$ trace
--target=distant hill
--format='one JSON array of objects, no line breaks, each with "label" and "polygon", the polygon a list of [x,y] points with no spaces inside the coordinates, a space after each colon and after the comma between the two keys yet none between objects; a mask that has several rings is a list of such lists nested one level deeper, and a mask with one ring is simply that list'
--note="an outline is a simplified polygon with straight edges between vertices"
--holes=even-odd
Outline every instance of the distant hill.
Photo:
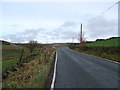
[{"label": "distant hill", "polygon": [[11,43],[6,41],[0,40],[0,44],[5,45],[10,45]]},{"label": "distant hill", "polygon": [[111,39],[115,39],[120,38],[120,37],[111,37],[108,39],[107,40]]},{"label": "distant hill", "polygon": [[120,38],[120,37],[111,37],[107,39],[96,39],[96,41],[102,41],[107,40]]}]

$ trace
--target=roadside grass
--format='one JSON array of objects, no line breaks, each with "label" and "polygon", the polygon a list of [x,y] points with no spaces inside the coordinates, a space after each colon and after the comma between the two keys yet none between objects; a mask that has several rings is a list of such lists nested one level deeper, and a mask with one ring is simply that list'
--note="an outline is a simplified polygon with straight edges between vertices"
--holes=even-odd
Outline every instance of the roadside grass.
[{"label": "roadside grass", "polygon": [[103,58],[108,59],[113,61],[120,62],[120,55],[118,53],[114,54],[108,53],[103,51],[91,50],[81,50],[83,49],[79,50],[79,48],[75,48],[72,50],[77,50],[75,51],[82,52],[88,54],[97,56]]},{"label": "roadside grass", "polygon": [[18,68],[18,71],[14,72],[10,72],[10,73],[7,79],[4,80],[2,84],[3,86],[3,88],[44,88],[45,84],[45,82],[47,79],[51,66],[52,62],[53,62],[53,58],[55,51],[54,49],[51,48],[44,50],[42,53],[35,57],[35,59],[27,63],[24,63],[24,66],[20,68]]},{"label": "roadside grass", "polygon": [[102,41],[98,41],[90,43],[86,43],[85,46],[80,49],[79,50],[79,45],[69,45],[69,49],[70,48],[77,51],[85,53],[92,55],[98,56],[99,57],[104,58],[115,61],[120,62],[120,54],[119,56],[120,50],[120,38],[115,38],[117,39],[111,39]]},{"label": "roadside grass", "polygon": [[99,46],[106,47],[116,47],[120,46],[120,38],[116,38],[118,39],[113,39],[101,41],[97,41],[92,43],[86,43],[86,46],[91,47]]}]

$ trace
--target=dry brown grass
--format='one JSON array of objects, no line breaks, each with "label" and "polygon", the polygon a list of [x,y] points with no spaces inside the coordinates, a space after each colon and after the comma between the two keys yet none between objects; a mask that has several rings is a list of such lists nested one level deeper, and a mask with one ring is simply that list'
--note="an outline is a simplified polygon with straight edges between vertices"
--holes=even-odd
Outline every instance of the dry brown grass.
[{"label": "dry brown grass", "polygon": [[9,75],[8,79],[6,79],[3,83],[3,88],[43,88],[47,77],[48,76],[51,65],[51,64],[53,61],[53,57],[55,50],[51,47],[47,47],[49,48],[44,49],[43,53],[39,54],[36,58],[28,63],[25,63],[24,66],[25,67],[19,68],[17,72],[11,72]]}]

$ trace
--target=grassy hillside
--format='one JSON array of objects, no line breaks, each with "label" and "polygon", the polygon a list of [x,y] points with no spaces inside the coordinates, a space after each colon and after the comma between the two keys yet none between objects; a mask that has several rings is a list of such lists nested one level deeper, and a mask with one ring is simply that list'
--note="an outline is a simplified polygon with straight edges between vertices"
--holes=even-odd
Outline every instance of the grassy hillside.
[{"label": "grassy hillside", "polygon": [[12,66],[18,62],[19,62],[19,61],[18,57],[17,59],[13,59],[4,61],[2,63],[2,71],[6,71],[4,70]]},{"label": "grassy hillside", "polygon": [[2,45],[2,60],[7,60],[16,58],[20,57],[20,56],[22,49],[24,49],[24,53],[25,51],[24,56],[25,56],[30,54],[29,50],[27,48],[21,47],[14,45]]},{"label": "grassy hillside", "polygon": [[22,49],[24,49],[23,57],[29,56],[30,54],[29,50],[27,48],[21,47],[14,45],[2,45],[2,71],[3,71],[8,68],[12,66],[18,62],[19,62],[19,60],[21,53]]},{"label": "grassy hillside", "polygon": [[115,47],[113,46],[117,47],[115,46],[120,46],[120,38],[116,38],[118,39],[113,39],[101,41],[99,41],[91,43],[88,43],[85,45],[89,47],[90,45],[90,47],[97,46],[110,47]]}]

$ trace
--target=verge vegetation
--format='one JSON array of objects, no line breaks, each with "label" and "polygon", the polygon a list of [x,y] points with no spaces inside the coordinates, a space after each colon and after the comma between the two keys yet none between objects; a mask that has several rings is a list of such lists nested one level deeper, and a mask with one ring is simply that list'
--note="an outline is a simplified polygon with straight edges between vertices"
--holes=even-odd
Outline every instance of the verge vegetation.
[{"label": "verge vegetation", "polygon": [[101,41],[98,41],[90,43],[85,43],[87,44],[83,47],[79,47],[79,45],[72,45],[74,44],[70,45],[69,44],[69,48],[70,48],[77,51],[93,55],[97,56],[111,60],[115,61],[120,62],[120,54],[119,56],[120,50],[120,38],[116,38],[118,39],[113,39]]},{"label": "verge vegetation", "polygon": [[48,77],[50,69],[52,65],[53,59],[55,53],[55,49],[49,46],[47,47],[45,47],[42,52],[37,55],[34,59],[29,62],[23,64],[23,67],[19,68],[16,69],[19,69],[15,72],[10,72],[10,73],[7,79],[4,80],[2,84],[3,88],[44,88],[45,86],[46,81]]}]

